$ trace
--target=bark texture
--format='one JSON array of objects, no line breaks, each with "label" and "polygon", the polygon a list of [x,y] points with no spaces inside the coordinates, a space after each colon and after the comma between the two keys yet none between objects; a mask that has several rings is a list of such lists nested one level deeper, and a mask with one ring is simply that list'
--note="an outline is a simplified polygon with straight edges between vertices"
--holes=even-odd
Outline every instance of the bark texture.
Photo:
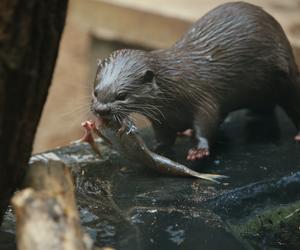
[{"label": "bark texture", "polygon": [[79,215],[76,207],[75,200],[73,180],[69,170],[64,164],[60,162],[51,161],[46,163],[44,162],[36,162],[30,167],[25,179],[25,184],[27,188],[15,194],[12,200],[16,216],[17,234],[17,242],[18,250],[89,250],[93,249],[93,243],[89,236],[83,232],[80,223]]},{"label": "bark texture", "polygon": [[31,152],[33,140],[40,117],[47,95],[53,72],[58,50],[60,40],[64,25],[68,0],[1,0],[0,3],[0,223],[12,195],[16,188],[21,184]]}]

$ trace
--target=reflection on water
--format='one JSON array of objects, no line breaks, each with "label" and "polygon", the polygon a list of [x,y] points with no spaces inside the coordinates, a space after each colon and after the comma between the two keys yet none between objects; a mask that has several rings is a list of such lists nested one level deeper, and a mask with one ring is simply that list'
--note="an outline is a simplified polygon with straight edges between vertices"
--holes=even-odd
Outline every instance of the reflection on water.
[{"label": "reflection on water", "polygon": [[[213,155],[204,161],[190,163],[185,160],[185,155],[191,144],[188,138],[179,138],[174,148],[173,158],[199,171],[216,173],[231,176],[224,184],[219,185],[192,178],[177,178],[159,174],[127,161],[101,143],[101,149],[104,153],[104,159],[99,159],[93,155],[87,145],[76,145],[51,152],[71,166],[75,175],[78,205],[83,225],[95,241],[97,246],[109,246],[118,249],[200,249],[225,249],[238,250],[245,249],[280,248],[280,244],[284,244],[284,249],[291,249],[300,243],[299,235],[294,226],[300,224],[299,208],[300,188],[300,159],[299,154],[300,146],[292,140],[295,130],[290,122],[280,111],[276,117],[271,115],[262,117],[237,112],[221,126]],[[14,232],[14,218],[9,210],[0,235],[0,249],[13,249],[13,235],[7,232]],[[153,144],[153,135],[146,128],[142,134],[149,145]],[[279,213],[285,216],[274,216]]]},{"label": "reflection on water", "polygon": [[165,231],[169,234],[169,239],[176,244],[179,245],[182,243],[183,243],[185,236],[185,231],[181,229],[178,229],[178,224],[173,225],[169,226],[168,226]]}]

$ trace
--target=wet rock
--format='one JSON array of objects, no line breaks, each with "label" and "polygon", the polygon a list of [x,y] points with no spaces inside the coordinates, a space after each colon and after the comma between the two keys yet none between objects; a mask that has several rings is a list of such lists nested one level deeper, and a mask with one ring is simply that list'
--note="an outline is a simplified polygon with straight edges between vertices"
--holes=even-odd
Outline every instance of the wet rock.
[{"label": "wet rock", "polygon": [[[81,221],[98,246],[113,247],[117,249],[225,249],[259,249],[270,247],[278,248],[291,249],[300,242],[295,229],[299,222],[300,174],[300,145],[292,141],[296,131],[291,123],[282,112],[278,111],[276,117],[272,115],[261,117],[245,112],[236,112],[221,127],[214,152],[208,159],[194,163],[186,162],[185,157],[191,143],[188,138],[179,138],[173,150],[168,156],[200,172],[216,173],[231,176],[221,186],[202,180],[162,175],[144,167],[125,160],[101,141],[98,141],[103,155],[101,159],[94,155],[87,144],[76,144],[35,156],[39,158],[58,158],[70,167],[75,177],[78,207],[81,213]],[[153,135],[150,129],[145,129],[141,132],[148,145],[153,145]],[[274,216],[281,208],[287,211],[274,222]],[[7,216],[5,225],[11,225],[12,218]],[[275,226],[269,226],[270,218]],[[9,232],[9,226],[4,229]]]}]

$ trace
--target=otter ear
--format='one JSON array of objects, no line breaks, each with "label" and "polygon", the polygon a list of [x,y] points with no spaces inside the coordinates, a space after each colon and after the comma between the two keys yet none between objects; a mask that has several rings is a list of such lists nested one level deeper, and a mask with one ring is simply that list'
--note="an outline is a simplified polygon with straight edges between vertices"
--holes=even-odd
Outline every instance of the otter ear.
[{"label": "otter ear", "polygon": [[97,66],[100,66],[102,62],[102,60],[101,59],[97,59]]},{"label": "otter ear", "polygon": [[150,70],[147,70],[144,74],[143,82],[145,83],[150,82],[152,82],[154,79],[154,72]]}]

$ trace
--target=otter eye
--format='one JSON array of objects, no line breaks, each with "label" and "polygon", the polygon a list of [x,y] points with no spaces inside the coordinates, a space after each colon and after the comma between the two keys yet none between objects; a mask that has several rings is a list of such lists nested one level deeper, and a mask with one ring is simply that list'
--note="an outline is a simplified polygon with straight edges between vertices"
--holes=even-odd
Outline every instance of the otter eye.
[{"label": "otter eye", "polygon": [[152,82],[154,77],[154,75],[153,71],[149,70],[148,69],[145,73],[143,78],[144,82]]},{"label": "otter eye", "polygon": [[116,97],[115,99],[119,101],[124,101],[126,99],[127,95],[126,93],[119,93]]}]

